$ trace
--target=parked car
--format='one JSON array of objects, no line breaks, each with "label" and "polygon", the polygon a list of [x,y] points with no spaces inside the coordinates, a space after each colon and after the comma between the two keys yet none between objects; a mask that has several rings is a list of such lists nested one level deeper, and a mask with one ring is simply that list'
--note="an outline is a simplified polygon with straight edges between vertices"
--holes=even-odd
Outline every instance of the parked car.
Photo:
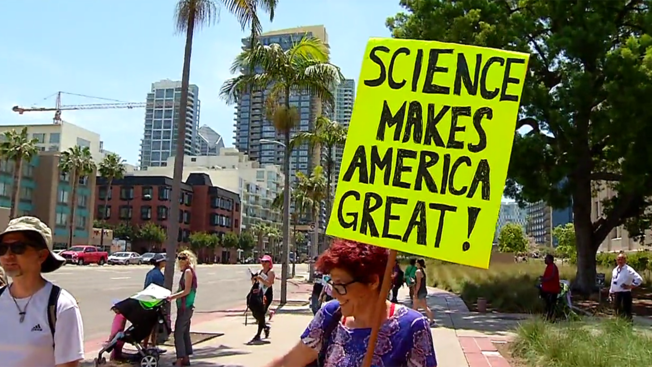
[{"label": "parked car", "polygon": [[134,252],[117,252],[112,254],[112,255],[108,257],[108,264],[113,265],[141,264],[141,259],[140,255]]},{"label": "parked car", "polygon": [[149,252],[140,256],[141,263],[144,264],[149,264],[151,260],[156,254],[156,253]]},{"label": "parked car", "polygon": [[81,265],[96,263],[99,265],[103,265],[107,262],[108,258],[108,253],[104,251],[100,251],[94,246],[74,246],[69,249],[61,252],[59,255],[63,257],[66,261],[74,264]]}]

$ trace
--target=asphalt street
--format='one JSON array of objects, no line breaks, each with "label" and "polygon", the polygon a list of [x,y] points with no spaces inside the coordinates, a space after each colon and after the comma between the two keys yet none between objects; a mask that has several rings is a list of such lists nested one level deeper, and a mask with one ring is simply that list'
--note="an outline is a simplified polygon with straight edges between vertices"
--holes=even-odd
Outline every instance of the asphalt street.
[{"label": "asphalt street", "polygon": [[[146,265],[112,266],[107,265],[100,267],[94,265],[86,266],[67,265],[47,276],[49,280],[67,290],[78,300],[84,323],[85,340],[89,341],[107,337],[110,331],[110,327],[113,319],[113,314],[110,310],[114,300],[120,300],[128,297],[143,289],[145,276],[151,267]],[[249,265],[199,265],[196,270],[198,279],[198,289],[196,301],[196,313],[221,311],[244,304],[246,295],[250,287],[248,267],[255,271],[259,269],[259,264]],[[297,274],[308,272],[308,266],[304,264],[297,264]],[[275,272],[280,276],[281,268],[275,265]],[[175,277],[175,289],[179,279],[179,272]]]}]

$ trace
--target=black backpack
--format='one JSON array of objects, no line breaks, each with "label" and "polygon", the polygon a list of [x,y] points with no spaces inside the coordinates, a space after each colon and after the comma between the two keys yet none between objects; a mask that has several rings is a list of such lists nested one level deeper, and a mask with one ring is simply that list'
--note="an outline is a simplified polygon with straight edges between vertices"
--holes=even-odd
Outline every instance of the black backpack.
[{"label": "black backpack", "polygon": [[[57,310],[58,300],[61,292],[61,288],[59,286],[52,284],[52,288],[49,295],[47,307],[47,312],[49,328],[50,328],[53,340],[53,349],[55,345],[54,342],[57,318]],[[0,287],[0,297],[7,288],[7,286]]]}]

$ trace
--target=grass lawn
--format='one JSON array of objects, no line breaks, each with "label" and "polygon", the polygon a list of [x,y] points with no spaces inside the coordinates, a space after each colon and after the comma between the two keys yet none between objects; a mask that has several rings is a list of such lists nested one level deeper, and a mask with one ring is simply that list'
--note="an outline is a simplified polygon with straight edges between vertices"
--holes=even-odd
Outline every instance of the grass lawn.
[{"label": "grass lawn", "polygon": [[512,356],[520,365],[530,367],[583,367],[587,366],[596,367],[635,367],[652,366],[652,339],[649,334],[636,331],[627,323],[617,320],[604,320],[600,322],[587,323],[579,322],[553,324],[537,321],[522,324],[518,330],[516,340],[509,345]]},{"label": "grass lawn", "polygon": [[[487,300],[489,310],[506,313],[540,313],[543,309],[543,303],[538,297],[537,278],[542,275],[546,265],[540,260],[531,260],[525,263],[503,263],[493,264],[486,270],[432,260],[427,267],[428,283],[438,288],[444,289],[460,295],[470,309],[474,311],[477,298],[482,297]],[[652,315],[652,302],[650,296],[652,288],[642,288],[635,293],[634,312],[639,315]],[[574,297],[573,302],[582,308],[598,313],[608,313],[609,306],[605,301],[598,306],[597,296],[586,300]],[[560,272],[560,279],[574,280],[577,268],[568,264],[558,265]],[[606,284],[610,283],[611,269],[598,269],[607,275]],[[648,274],[644,274],[646,285],[652,285],[652,280]]]}]

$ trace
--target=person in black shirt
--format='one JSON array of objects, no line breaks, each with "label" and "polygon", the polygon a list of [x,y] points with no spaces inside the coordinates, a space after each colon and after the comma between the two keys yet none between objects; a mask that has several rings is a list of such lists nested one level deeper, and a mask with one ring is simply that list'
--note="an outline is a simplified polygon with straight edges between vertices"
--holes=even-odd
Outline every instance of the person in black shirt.
[{"label": "person in black shirt", "polygon": [[324,287],[323,283],[322,274],[316,272],[314,279],[313,287],[311,297],[311,302],[310,306],[314,316],[320,308],[321,304],[321,300],[320,298]]}]

